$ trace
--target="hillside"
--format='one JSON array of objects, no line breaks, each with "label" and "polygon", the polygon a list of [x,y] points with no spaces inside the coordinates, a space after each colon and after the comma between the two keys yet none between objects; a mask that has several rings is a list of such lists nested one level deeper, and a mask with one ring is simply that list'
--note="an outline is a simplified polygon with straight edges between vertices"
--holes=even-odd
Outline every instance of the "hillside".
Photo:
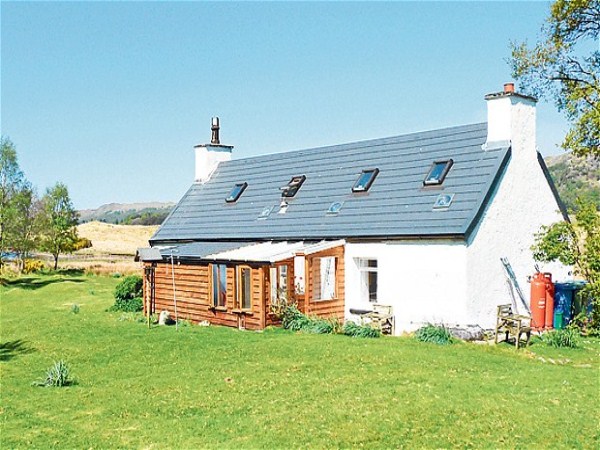
[{"label": "hillside", "polygon": [[581,158],[573,156],[570,152],[562,155],[546,158],[545,161],[549,169],[558,190],[561,198],[569,210],[572,211],[576,209],[576,202],[577,196],[597,204],[597,208],[600,212],[600,161],[590,158]]},{"label": "hillside", "polygon": [[168,202],[147,202],[143,203],[131,203],[127,204],[115,203],[111,203],[103,205],[96,209],[79,210],[80,218],[80,223],[95,221],[117,224],[123,223],[134,225],[159,225],[170,212],[176,203]]},{"label": "hillside", "polygon": [[92,240],[92,248],[81,250],[77,254],[87,254],[134,255],[138,247],[147,247],[149,238],[154,234],[158,227],[152,226],[118,225],[105,223],[95,221],[78,225],[78,235]]}]

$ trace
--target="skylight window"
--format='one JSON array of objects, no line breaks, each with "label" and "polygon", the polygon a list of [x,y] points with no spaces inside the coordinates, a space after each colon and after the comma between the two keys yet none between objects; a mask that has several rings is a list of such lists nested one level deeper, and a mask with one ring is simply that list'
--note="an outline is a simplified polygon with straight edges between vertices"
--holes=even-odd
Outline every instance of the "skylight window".
[{"label": "skylight window", "polygon": [[441,185],[453,164],[452,158],[447,160],[435,161],[432,165],[426,177],[423,182],[423,186]]},{"label": "skylight window", "polygon": [[258,219],[267,219],[273,210],[274,208],[274,206],[266,206],[261,212],[258,217]]},{"label": "skylight window", "polygon": [[440,194],[435,200],[433,208],[434,210],[447,209],[449,208],[453,200],[455,193],[450,193],[452,194]]},{"label": "skylight window", "polygon": [[306,179],[306,175],[297,176],[293,177],[287,185],[281,188],[282,192],[282,197],[290,198],[295,196],[298,191]]},{"label": "skylight window", "polygon": [[369,190],[379,172],[378,167],[373,169],[369,169],[363,170],[361,174],[355,183],[352,189],[353,192],[365,192]]},{"label": "skylight window", "polygon": [[237,201],[248,185],[245,181],[244,183],[240,183],[235,185],[229,195],[226,199],[226,202],[231,203],[233,203]]},{"label": "skylight window", "polygon": [[327,211],[327,214],[332,215],[338,214],[342,207],[344,203],[343,201],[339,202],[335,202],[330,205]]}]

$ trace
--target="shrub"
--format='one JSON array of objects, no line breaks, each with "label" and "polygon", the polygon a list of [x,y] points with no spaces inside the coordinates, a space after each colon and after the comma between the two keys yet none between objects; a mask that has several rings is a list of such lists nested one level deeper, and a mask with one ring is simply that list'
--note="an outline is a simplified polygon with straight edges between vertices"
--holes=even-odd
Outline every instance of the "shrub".
[{"label": "shrub", "polygon": [[136,275],[126,276],[116,287],[114,295],[115,299],[115,303],[110,309],[114,311],[135,312],[143,310],[142,291],[143,282],[141,277]]},{"label": "shrub", "polygon": [[53,387],[61,387],[70,385],[74,383],[74,381],[70,375],[70,370],[67,364],[62,360],[53,363],[55,364],[47,370],[45,379],[39,380],[31,384],[36,386]]},{"label": "shrub", "polygon": [[452,336],[449,330],[443,325],[439,326],[431,324],[425,326],[418,329],[415,334],[415,338],[419,341],[433,343],[441,345],[446,345],[451,344],[456,341]]},{"label": "shrub", "polygon": [[571,328],[564,328],[566,329],[553,330],[546,333],[542,336],[542,340],[545,344],[549,346],[558,348],[560,347],[575,348],[579,346],[579,333],[577,329]]},{"label": "shrub", "polygon": [[287,305],[281,309],[279,316],[281,319],[283,328],[293,331],[299,331],[318,334],[331,334],[339,332],[341,328],[339,321],[335,318],[327,319],[317,318],[308,316],[299,311],[295,305],[291,304],[292,305]]},{"label": "shrub", "polygon": [[349,321],[344,324],[343,329],[343,333],[348,336],[364,338],[377,338],[381,336],[381,332],[380,330],[369,325],[360,325],[351,321]]},{"label": "shrub", "polygon": [[46,267],[43,261],[30,259],[26,259],[24,262],[23,271],[24,275],[25,274],[35,273],[43,271]]}]

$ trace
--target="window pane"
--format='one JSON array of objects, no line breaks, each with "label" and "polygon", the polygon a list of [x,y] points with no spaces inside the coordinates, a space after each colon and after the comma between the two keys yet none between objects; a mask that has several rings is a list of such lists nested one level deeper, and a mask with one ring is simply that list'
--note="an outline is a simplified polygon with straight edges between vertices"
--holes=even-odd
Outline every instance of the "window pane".
[{"label": "window pane", "polygon": [[371,271],[367,273],[368,279],[368,285],[369,301],[374,303],[377,302],[377,272],[375,272]]},{"label": "window pane", "polygon": [[276,267],[272,267],[271,269],[270,267],[270,296],[271,304],[277,304],[278,302],[278,294],[277,296],[278,288],[278,283],[277,274],[278,272]]},{"label": "window pane", "polygon": [[379,169],[370,169],[368,170],[364,170],[355,183],[352,189],[355,192],[363,192],[369,190],[369,189],[375,178],[379,172]]},{"label": "window pane", "polygon": [[452,159],[445,161],[438,161],[434,162],[425,179],[423,182],[424,185],[434,185],[441,184],[446,176],[448,172],[453,164],[453,160]]},{"label": "window pane", "polygon": [[247,183],[243,183],[239,184],[236,184],[226,199],[226,202],[236,202],[240,196],[247,186]]},{"label": "window pane", "polygon": [[248,268],[241,268],[241,278],[240,283],[241,281],[240,291],[241,299],[240,304],[241,308],[246,309],[251,309],[251,270]]},{"label": "window pane", "polygon": [[287,300],[288,288],[288,281],[287,283],[288,275],[288,269],[287,265],[279,266],[279,278],[278,293],[280,299]]},{"label": "window pane", "polygon": [[212,277],[213,299],[213,306],[218,306],[219,292],[219,282],[218,284],[219,276],[219,270],[218,265],[213,265],[212,268]]},{"label": "window pane", "polygon": [[335,298],[335,257],[324,257],[320,259],[320,300],[330,300]]},{"label": "window pane", "polygon": [[227,276],[227,269],[225,265],[221,264],[219,266],[219,301],[218,306],[226,306]]},{"label": "window pane", "polygon": [[360,272],[360,294],[361,302],[366,303],[377,303],[377,294],[378,278],[377,273],[378,261],[375,259],[360,258],[357,262]]}]

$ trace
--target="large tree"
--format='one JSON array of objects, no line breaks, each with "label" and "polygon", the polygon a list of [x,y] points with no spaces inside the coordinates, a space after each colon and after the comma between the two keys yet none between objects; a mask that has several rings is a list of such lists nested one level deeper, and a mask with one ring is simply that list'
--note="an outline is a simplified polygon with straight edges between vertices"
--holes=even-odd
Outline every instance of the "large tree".
[{"label": "large tree", "polygon": [[600,50],[598,46],[598,38],[600,31],[600,0],[557,0],[551,5],[550,14],[542,30],[542,38],[533,48],[529,48],[526,43],[513,43],[511,61],[513,76],[519,81],[523,92],[538,98],[549,97],[553,99],[559,110],[563,112],[571,123],[571,127],[562,144],[564,150],[572,150],[577,156],[589,155],[600,159]]},{"label": "large tree", "polygon": [[66,186],[59,182],[53,187],[48,189],[42,201],[44,210],[43,232],[41,249],[52,254],[54,258],[54,271],[58,266],[58,259],[60,254],[74,252],[78,239],[77,233],[78,213],[74,208]]},{"label": "large tree", "polygon": [[28,184],[18,164],[16,149],[14,145],[8,137],[0,137],[0,268],[3,261],[3,257],[6,251],[12,247],[11,238],[11,234],[17,215],[15,200],[18,193],[28,186]]}]

